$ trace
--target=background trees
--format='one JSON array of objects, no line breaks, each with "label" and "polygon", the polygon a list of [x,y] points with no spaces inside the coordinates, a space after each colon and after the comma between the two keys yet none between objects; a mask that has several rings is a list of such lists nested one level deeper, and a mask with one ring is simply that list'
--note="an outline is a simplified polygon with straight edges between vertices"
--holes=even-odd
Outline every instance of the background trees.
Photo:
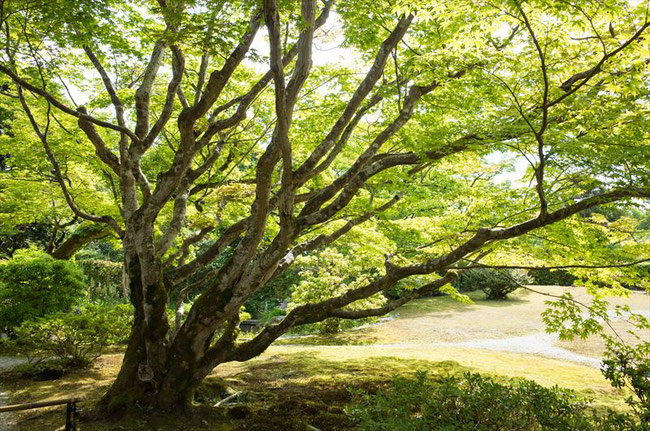
[{"label": "background trees", "polygon": [[[528,268],[550,264],[614,287],[635,279],[637,263],[647,260],[648,242],[638,218],[626,216],[611,220],[592,210],[603,205],[641,206],[648,195],[648,77],[647,4],[571,2],[443,3],[274,1],[133,3],[82,1],[68,5],[4,0],[1,4],[3,109],[13,113],[9,133],[0,136],[5,167],[1,187],[15,194],[5,202],[9,213],[48,205],[55,227],[71,217],[94,223],[119,238],[135,321],[121,373],[105,400],[111,410],[134,401],[166,408],[188,404],[198,383],[219,363],[250,360],[290,328],[334,318],[354,319],[381,315],[416,297],[435,292],[455,278],[456,271],[478,266]],[[329,283],[248,342],[237,342],[238,317],[244,303],[284,274],[299,261],[312,273],[303,283]],[[349,65],[317,61],[313,46],[334,33],[355,61]],[[387,302],[377,295],[414,276],[420,283]],[[171,301],[178,310],[174,331],[165,311]],[[34,196],[15,211],[10,206],[29,191]],[[179,312],[187,300],[192,302],[186,314]],[[503,175],[514,166],[517,175]]]}]

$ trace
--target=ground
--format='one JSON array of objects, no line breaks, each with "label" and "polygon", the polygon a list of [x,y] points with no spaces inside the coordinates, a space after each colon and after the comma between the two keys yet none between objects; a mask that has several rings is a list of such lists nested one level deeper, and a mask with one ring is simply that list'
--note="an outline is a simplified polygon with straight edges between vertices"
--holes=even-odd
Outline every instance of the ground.
[{"label": "ground", "polygon": [[[10,374],[5,374],[4,385],[14,403],[80,395],[86,399],[82,406],[82,430],[126,430],[130,429],[157,430],[307,430],[308,425],[324,431],[353,429],[342,408],[352,399],[348,388],[361,388],[373,391],[389,382],[394,374],[408,374],[425,369],[434,375],[457,374],[470,370],[502,379],[513,377],[526,377],[546,386],[557,385],[573,389],[593,399],[595,406],[625,409],[623,393],[612,388],[599,372],[598,365],[603,346],[598,338],[569,342],[560,342],[545,334],[540,314],[548,297],[521,290],[505,301],[484,301],[477,292],[474,304],[462,304],[445,297],[422,299],[401,307],[393,320],[335,336],[288,338],[279,341],[260,357],[243,364],[235,363],[221,366],[210,376],[201,392],[203,406],[191,418],[148,415],[147,420],[128,418],[116,423],[89,418],[90,408],[108,386],[118,370],[121,358],[119,353],[104,355],[93,369],[71,373],[58,381],[32,382]],[[20,430],[50,430],[62,425],[64,418],[63,408],[33,411],[12,417]],[[650,295],[636,292],[629,297],[614,302],[627,304],[635,311],[650,313]],[[239,404],[234,407],[216,409],[208,407],[223,398],[223,384],[242,393]],[[561,294],[566,288],[552,287],[535,287],[546,293]],[[572,292],[577,298],[588,299],[584,291],[573,288]],[[623,321],[615,324],[622,330]]]}]

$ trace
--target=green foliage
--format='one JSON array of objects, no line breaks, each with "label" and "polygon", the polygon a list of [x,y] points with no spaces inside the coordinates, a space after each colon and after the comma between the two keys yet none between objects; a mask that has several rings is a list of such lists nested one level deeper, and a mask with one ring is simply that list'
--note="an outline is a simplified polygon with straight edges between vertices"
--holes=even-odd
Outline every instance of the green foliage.
[{"label": "green foliage", "polygon": [[42,381],[55,380],[63,376],[70,367],[67,361],[63,361],[59,359],[55,359],[53,360],[46,360],[22,364],[15,368],[16,371],[20,373],[25,377],[38,381]]},{"label": "green foliage", "polygon": [[96,307],[97,311],[108,319],[112,324],[110,344],[127,344],[130,335],[133,322],[133,306],[129,303],[122,303],[120,304],[108,304],[94,305],[89,307]]},{"label": "green foliage", "polygon": [[114,301],[125,300],[122,297],[122,264],[106,260],[87,259],[76,260],[77,265],[81,268],[85,275],[89,289],[89,297],[91,301],[95,301],[99,300],[106,301]]},{"label": "green foliage", "polygon": [[5,261],[0,261],[0,330],[11,330],[25,321],[42,317],[52,313],[63,312],[67,311],[84,297],[86,291],[86,287],[83,281],[83,273],[73,262],[57,260],[44,253],[33,250],[27,250],[16,254],[12,259]]},{"label": "green foliage", "polygon": [[[389,289],[383,292],[384,296],[390,299],[396,299],[402,297],[412,291],[423,286],[431,281],[429,277],[420,276],[418,277],[412,277],[398,282]],[[435,297],[444,295],[445,293],[439,290],[434,290],[422,296],[424,297]]]},{"label": "green foliage", "polygon": [[262,313],[259,319],[260,324],[263,326],[273,322],[273,321],[286,315],[286,311],[282,309],[278,308],[272,308]]},{"label": "green foliage", "polygon": [[492,300],[501,300],[506,298],[508,294],[513,292],[522,285],[530,284],[531,280],[524,271],[505,269],[478,268],[466,270],[461,272],[456,280],[452,283],[455,288],[461,292],[465,292],[481,290],[486,294],[486,298]]},{"label": "green foliage", "polygon": [[34,246],[45,249],[52,233],[51,226],[44,223],[39,223],[38,222],[14,226],[4,226],[0,222],[0,258],[5,259],[10,259],[17,250],[24,249]]},{"label": "green foliage", "polygon": [[[630,395],[626,400],[643,423],[650,424],[650,341],[644,340],[639,340],[638,344],[634,345],[627,344],[613,337],[607,337],[607,348],[601,369],[605,378],[616,388],[629,388],[634,395]],[[645,320],[646,329],[650,328]]]},{"label": "green foliage", "polygon": [[596,298],[589,307],[587,312],[583,313],[583,306],[574,299],[570,292],[566,292],[556,301],[547,301],[548,308],[541,314],[546,326],[547,332],[558,334],[560,339],[565,340],[571,340],[576,336],[584,339],[591,335],[596,335],[602,333],[603,327],[603,321],[608,320],[607,309],[608,303],[601,299]]},{"label": "green foliage", "polygon": [[557,286],[572,286],[577,277],[565,270],[559,269],[561,270],[536,269],[528,272],[532,279],[532,284],[538,285]]},{"label": "green foliage", "polygon": [[[400,267],[448,256],[486,227],[503,229],[535,219],[543,196],[534,189],[536,172],[551,212],[589,196],[619,190],[648,190],[650,166],[647,149],[650,124],[647,120],[650,40],[646,35],[629,40],[647,20],[647,3],[636,1],[567,2],[563,1],[496,2],[407,0],[351,0],[335,4],[343,32],[319,31],[318,40],[343,38],[342,46],[351,47],[352,66],[341,60],[313,67],[289,120],[292,161],[297,169],[325,136],[346,106],[381,44],[403,13],[414,12],[416,16],[403,41],[396,45],[377,85],[354,112],[361,114],[375,94],[382,97],[351,130],[348,140],[326,151],[336,158],[294,191],[306,197],[350,173],[364,183],[356,194],[343,184],[329,201],[351,198],[348,205],[326,222],[310,226],[295,243],[330,234],[397,193],[405,195],[398,205],[354,228],[329,248],[298,257],[299,279],[255,294],[245,305],[254,316],[263,316],[290,296],[290,308],[340,295],[382,274],[385,255]],[[157,187],[173,172],[204,172],[197,181],[200,193],[192,193],[179,237],[166,254],[165,273],[191,260],[231,226],[249,215],[256,185],[249,183],[277,123],[270,84],[245,107],[247,123],[232,123],[194,157],[177,144],[181,103],[173,103],[171,112],[161,115],[173,67],[170,63],[180,58],[169,49],[180,50],[186,68],[177,94],[192,103],[201,96],[202,86],[195,82],[203,60],[221,88],[192,130],[201,135],[209,124],[223,124],[237,108],[230,104],[252,88],[267,68],[265,55],[250,51],[230,78],[222,67],[229,51],[237,45],[258,2],[187,2],[160,6],[153,2],[16,0],[3,3],[1,22],[6,28],[3,66],[72,107],[77,96],[93,116],[117,125],[111,104],[115,102],[84,54],[91,50],[109,74],[129,126],[139,122],[134,95],[146,70],[159,70],[149,93],[151,119],[165,128],[134,166],[144,206],[147,181]],[[574,265],[627,262],[649,255],[647,204],[630,201],[587,212],[508,241],[489,241],[483,245],[491,265]],[[24,225],[70,219],[70,209],[52,175],[52,167],[17,97],[16,85],[4,86],[0,107],[0,233],[17,233]],[[121,227],[127,183],[95,157],[96,149],[77,125],[77,120],[26,91],[35,120],[45,130],[52,153],[62,166],[69,194],[81,211],[114,218]],[[642,274],[629,267],[574,271],[593,290],[601,286],[646,285]],[[437,87],[414,109],[411,120],[380,148],[370,143],[396,117],[401,125],[407,118],[398,113],[415,86],[435,82]],[[502,273],[467,272],[468,283],[484,290],[488,297],[503,298],[513,287]],[[15,313],[14,322],[69,308],[46,304],[31,315],[19,307],[30,302],[1,285],[0,307]],[[290,48],[302,26],[296,1],[280,1],[285,46]],[[109,150],[122,157],[125,134],[97,125],[97,137]],[[422,156],[417,166],[409,163],[367,175],[348,168],[376,168],[381,160],[414,156]],[[279,230],[277,213],[271,204],[260,250],[274,250],[274,235]],[[169,230],[174,206],[170,200],[152,223],[155,237]],[[562,332],[565,320],[580,321],[579,309],[553,309],[548,316]],[[167,46],[160,67],[146,63],[159,40]],[[212,228],[203,241],[179,251],[180,245],[206,226]],[[355,310],[377,306],[384,299],[377,295],[347,306]],[[586,335],[602,329],[596,317],[578,322]],[[229,250],[201,269],[206,272],[228,263]],[[276,168],[268,192],[275,197],[283,193]],[[331,332],[350,322],[328,319],[319,328]],[[189,156],[183,169],[176,170],[171,161],[179,155]],[[16,242],[22,248],[34,237],[48,238],[40,232]],[[406,282],[391,293],[399,297],[411,287]],[[441,150],[456,153],[441,160],[432,156]],[[577,79],[574,93],[561,83]],[[228,286],[224,299],[239,298]],[[24,281],[43,280],[37,273]],[[166,198],[183,195],[174,189]]]},{"label": "green foliage", "polygon": [[[593,335],[600,335],[605,341],[606,345],[601,370],[605,378],[616,388],[627,388],[632,394],[626,400],[643,424],[650,425],[650,342],[641,335],[650,331],[650,321],[644,315],[632,312],[628,306],[617,306],[612,310],[608,310],[609,303],[601,297],[597,297],[588,305],[576,301],[568,291],[557,301],[547,302],[548,308],[542,313],[548,332],[558,333],[560,339],[570,340],[576,336],[583,338]],[[614,319],[622,320],[628,325],[627,334],[632,337],[633,342],[625,342],[614,329],[612,336],[603,330],[606,326],[613,329],[611,324]],[[597,292],[602,296],[605,292]]]},{"label": "green foliage", "polygon": [[20,327],[16,328],[17,343],[24,348],[32,363],[39,363],[54,357],[66,365],[72,367],[82,367],[90,365],[93,361],[99,357],[108,345],[124,341],[128,335],[130,326],[125,318],[126,307],[117,307],[111,310],[97,305],[89,305],[70,313],[57,313],[32,321],[24,322]]},{"label": "green foliage", "polygon": [[271,312],[278,309],[279,306],[290,298],[292,289],[300,282],[300,278],[296,270],[288,270],[271,282],[256,292],[246,301],[245,306],[246,310],[255,318],[264,321],[266,316]]},{"label": "green foliage", "polygon": [[356,401],[347,410],[357,422],[361,431],[479,430],[562,430],[582,430],[607,429],[628,430],[639,429],[631,417],[610,412],[602,417],[588,410],[588,401],[577,396],[573,391],[556,387],[547,388],[527,379],[510,380],[503,385],[479,374],[467,373],[461,378],[444,377],[439,381],[434,381],[424,372],[418,372],[415,378],[395,377],[388,389],[379,391],[376,395],[356,391]]},{"label": "green foliage", "polygon": [[[331,297],[340,295],[347,291],[361,286],[369,282],[376,270],[372,265],[374,256],[368,250],[359,250],[353,255],[345,253],[345,250],[338,250],[334,248],[328,248],[320,252],[298,258],[298,265],[303,269],[300,273],[302,280],[293,290],[288,308],[290,310],[302,304],[317,302]],[[335,318],[330,318],[312,326],[320,332],[327,333],[333,333],[359,324],[364,321],[351,322]],[[382,304],[384,300],[383,295],[375,295],[353,303],[346,308],[353,310],[373,308]],[[368,269],[363,273],[358,272],[359,267],[364,267]],[[365,256],[367,261],[363,262]]]}]

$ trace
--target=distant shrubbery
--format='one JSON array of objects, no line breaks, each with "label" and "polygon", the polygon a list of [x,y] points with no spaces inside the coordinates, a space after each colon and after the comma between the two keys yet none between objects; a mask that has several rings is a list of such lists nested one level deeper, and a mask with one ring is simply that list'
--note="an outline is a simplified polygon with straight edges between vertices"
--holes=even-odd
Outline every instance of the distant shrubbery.
[{"label": "distant shrubbery", "polygon": [[513,292],[521,285],[531,284],[531,280],[524,271],[507,269],[478,268],[466,270],[461,272],[456,280],[452,283],[455,288],[461,292],[481,290],[486,294],[486,298],[497,300],[506,298],[508,294]]},{"label": "distant shrubbery", "polygon": [[86,295],[86,290],[83,273],[73,262],[55,259],[43,252],[30,250],[15,254],[12,259],[0,262],[0,331],[11,331],[23,322],[40,318],[49,314],[68,311]]},{"label": "distant shrubbery", "polygon": [[598,415],[588,409],[588,402],[570,390],[555,387],[546,388],[530,380],[511,380],[503,385],[478,374],[466,373],[463,378],[446,377],[437,382],[422,372],[418,372],[415,378],[396,377],[389,388],[374,395],[356,391],[357,401],[346,410],[355,419],[361,431],[479,430],[529,430],[644,430],[632,416],[609,412],[604,415]]},{"label": "distant shrubbery", "polygon": [[556,270],[540,269],[530,270],[529,274],[532,279],[532,284],[538,285],[559,286],[572,286],[577,279],[574,275],[565,270],[560,269]]}]

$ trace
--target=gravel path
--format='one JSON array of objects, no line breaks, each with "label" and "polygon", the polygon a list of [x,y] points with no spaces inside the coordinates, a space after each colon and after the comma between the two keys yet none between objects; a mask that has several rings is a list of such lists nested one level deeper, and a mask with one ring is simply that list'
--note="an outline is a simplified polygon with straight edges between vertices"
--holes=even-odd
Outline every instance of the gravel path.
[{"label": "gravel path", "polygon": [[555,343],[559,340],[556,335],[544,333],[536,333],[536,334],[500,339],[493,339],[475,340],[451,343],[444,343],[444,345],[501,351],[510,352],[533,354],[555,359],[566,360],[598,368],[602,365],[600,359],[584,356],[556,346]]},{"label": "gravel path", "polygon": [[27,362],[26,358],[11,356],[0,356],[0,372],[6,371],[11,369],[19,365],[23,364]]},{"label": "gravel path", "polygon": [[[26,362],[25,358],[2,356],[0,356],[0,372],[6,371],[11,369]],[[11,429],[11,414],[7,413],[0,413],[0,431],[7,431]],[[9,394],[0,387],[0,406],[7,405],[9,401]]]}]

